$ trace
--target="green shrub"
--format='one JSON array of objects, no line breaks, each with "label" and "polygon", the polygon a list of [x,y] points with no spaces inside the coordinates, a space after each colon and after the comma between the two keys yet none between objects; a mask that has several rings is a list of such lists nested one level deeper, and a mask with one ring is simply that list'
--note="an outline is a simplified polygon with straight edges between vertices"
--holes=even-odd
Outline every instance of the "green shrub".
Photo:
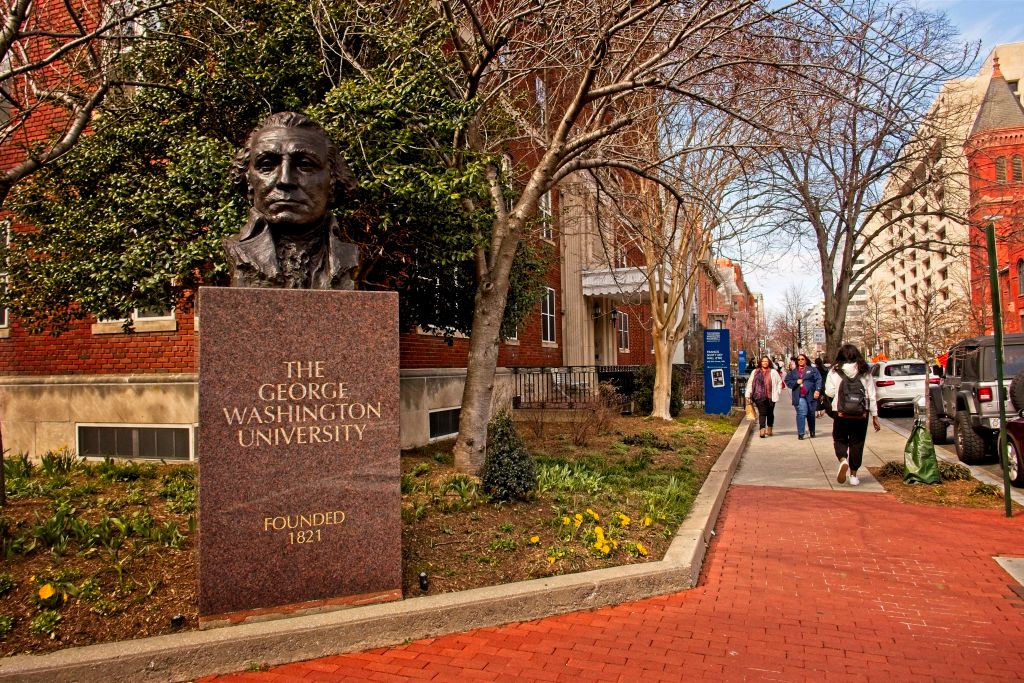
[{"label": "green shrub", "polygon": [[43,473],[52,477],[58,475],[66,475],[70,473],[74,470],[77,463],[77,459],[71,451],[65,448],[48,452],[41,457],[40,467]]},{"label": "green shrub", "polygon": [[4,459],[4,471],[6,479],[27,479],[31,477],[33,468],[33,464],[26,453],[22,453],[13,457],[8,457]]},{"label": "green shrub", "polygon": [[116,482],[130,482],[142,479],[153,479],[156,475],[156,466],[151,463],[141,463],[130,461],[117,461],[107,456],[102,463],[96,466],[95,470],[102,480]]},{"label": "green shrub", "polygon": [[672,450],[672,445],[650,430],[645,430],[633,435],[627,436],[622,439],[622,443],[635,446],[645,446],[661,450]]},{"label": "green shrub", "polygon": [[175,469],[163,476],[161,480],[161,487],[156,494],[167,500],[167,507],[170,512],[179,513],[190,513],[196,511],[197,491],[194,467],[184,466]]},{"label": "green shrub", "polygon": [[46,636],[52,639],[56,639],[58,629],[58,625],[62,618],[60,614],[54,610],[47,609],[40,612],[37,616],[32,619],[30,626],[30,631],[37,635]]},{"label": "green shrub", "polygon": [[[634,391],[633,398],[636,402],[638,412],[642,414],[649,414],[653,409],[653,395],[655,380],[655,367],[651,365],[640,366],[634,375]],[[683,374],[678,368],[673,368],[672,375],[670,404],[669,408],[671,416],[675,417],[679,415],[682,409],[684,392],[683,379]]]},{"label": "green shrub", "polygon": [[5,572],[0,574],[0,596],[11,590],[16,584],[11,574]]},{"label": "green shrub", "polygon": [[485,493],[494,501],[506,501],[514,499],[524,499],[536,488],[537,482],[536,466],[523,440],[517,432],[509,412],[503,410],[493,417],[488,427],[488,437],[487,450],[482,472],[482,482]]},{"label": "green shrub", "polygon": [[959,463],[955,463],[947,462],[943,460],[938,460],[938,469],[940,477],[943,481],[967,481],[972,478],[969,468]]},{"label": "green shrub", "polygon": [[3,639],[13,631],[14,625],[14,618],[7,615],[0,615],[0,639]]}]

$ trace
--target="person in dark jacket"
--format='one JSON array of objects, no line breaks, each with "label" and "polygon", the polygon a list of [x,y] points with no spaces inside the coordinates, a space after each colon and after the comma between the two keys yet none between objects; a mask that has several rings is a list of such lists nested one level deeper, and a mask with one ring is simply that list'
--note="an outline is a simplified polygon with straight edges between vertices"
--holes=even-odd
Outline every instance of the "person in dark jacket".
[{"label": "person in dark jacket", "polygon": [[817,401],[823,389],[823,379],[818,371],[810,362],[806,354],[800,354],[797,358],[797,367],[789,371],[786,376],[785,383],[792,391],[792,401],[797,413],[796,417],[798,438],[802,440],[805,434],[805,424],[810,437],[815,437],[815,415],[817,407]]}]

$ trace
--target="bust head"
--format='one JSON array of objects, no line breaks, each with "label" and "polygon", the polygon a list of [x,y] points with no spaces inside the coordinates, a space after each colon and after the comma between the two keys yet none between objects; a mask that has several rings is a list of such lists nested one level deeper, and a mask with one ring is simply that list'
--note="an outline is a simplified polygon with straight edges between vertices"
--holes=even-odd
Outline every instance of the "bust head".
[{"label": "bust head", "polygon": [[292,112],[281,112],[268,117],[250,133],[242,150],[236,155],[230,170],[231,181],[248,199],[255,213],[261,216],[276,232],[305,231],[309,226],[322,221],[330,209],[355,191],[355,178],[341,157],[335,144],[321,127],[304,115]]}]

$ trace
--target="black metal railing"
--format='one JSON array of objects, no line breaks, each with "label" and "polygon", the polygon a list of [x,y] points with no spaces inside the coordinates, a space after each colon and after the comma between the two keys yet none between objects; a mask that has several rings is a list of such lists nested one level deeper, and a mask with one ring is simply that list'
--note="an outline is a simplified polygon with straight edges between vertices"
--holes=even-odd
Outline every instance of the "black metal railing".
[{"label": "black metal railing", "polygon": [[[583,366],[511,367],[514,381],[513,408],[575,408],[601,400],[600,385],[605,384],[613,386],[617,397],[624,402],[630,402],[636,390],[636,372],[643,366],[633,365],[618,365],[614,366]],[[702,373],[691,371],[690,366],[676,366],[674,371],[678,374],[675,385],[681,391],[683,404],[691,406],[704,404],[704,378]],[[743,406],[747,376],[733,376],[732,381],[732,402],[734,406]]]},{"label": "black metal railing", "polygon": [[634,377],[637,366],[557,366],[553,367],[519,367],[511,368],[514,378],[513,408],[572,408],[599,401],[601,397],[599,386],[604,383],[615,387],[616,395],[626,400],[634,391]]}]

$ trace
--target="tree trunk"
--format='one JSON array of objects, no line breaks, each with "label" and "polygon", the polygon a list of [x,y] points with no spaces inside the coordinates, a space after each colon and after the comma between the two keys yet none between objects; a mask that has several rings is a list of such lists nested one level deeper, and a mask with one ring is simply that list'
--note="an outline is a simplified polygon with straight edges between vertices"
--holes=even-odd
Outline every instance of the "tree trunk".
[{"label": "tree trunk", "polygon": [[673,419],[670,412],[672,385],[672,359],[675,350],[676,344],[669,341],[663,331],[656,331],[654,335],[655,363],[655,380],[653,394],[653,406],[651,417],[667,420]]},{"label": "tree trunk", "polygon": [[508,263],[499,263],[492,274],[493,278],[478,286],[475,298],[472,331],[470,335],[466,377],[461,407],[459,435],[454,448],[455,467],[460,471],[476,475],[481,471],[486,451],[487,428],[490,417],[495,375],[500,345],[500,331],[510,285],[508,276],[515,247],[506,250],[512,255],[507,258]]}]

